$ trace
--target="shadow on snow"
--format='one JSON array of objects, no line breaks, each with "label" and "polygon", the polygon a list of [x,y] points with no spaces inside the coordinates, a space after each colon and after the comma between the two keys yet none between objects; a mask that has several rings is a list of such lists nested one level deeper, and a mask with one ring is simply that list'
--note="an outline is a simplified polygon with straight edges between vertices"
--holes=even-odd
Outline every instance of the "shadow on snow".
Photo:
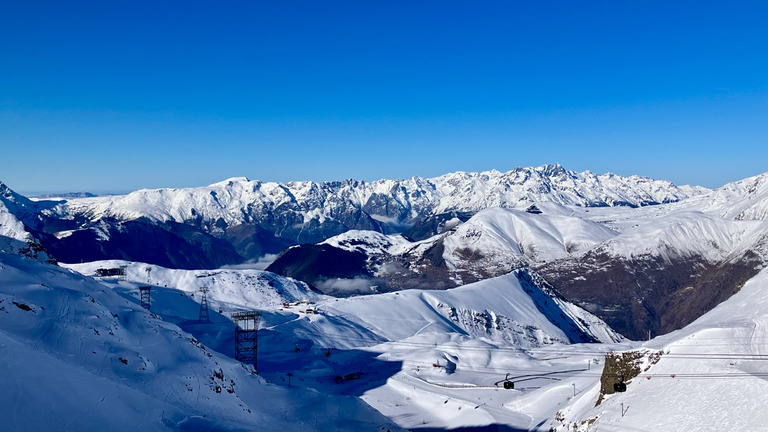
[{"label": "shadow on snow", "polygon": [[[384,385],[388,378],[401,370],[403,364],[398,361],[386,361],[375,358],[380,354],[358,349],[337,349],[317,346],[310,340],[302,339],[297,335],[262,328],[258,333],[257,368],[261,376],[270,382],[283,386],[308,387],[330,394],[359,396],[368,390]],[[213,308],[209,309],[210,322],[199,322],[200,305],[197,297],[173,288],[151,286],[151,312],[176,325],[193,336],[207,347],[234,359],[234,324],[230,319]],[[138,290],[134,288],[118,287],[114,291],[138,305]]]}]

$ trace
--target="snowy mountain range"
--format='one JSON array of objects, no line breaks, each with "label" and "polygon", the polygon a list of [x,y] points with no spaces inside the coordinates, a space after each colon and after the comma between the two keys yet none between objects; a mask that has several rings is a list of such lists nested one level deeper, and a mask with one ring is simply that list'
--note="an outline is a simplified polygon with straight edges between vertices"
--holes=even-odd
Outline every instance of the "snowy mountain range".
[{"label": "snowy mountain range", "polygon": [[[450,212],[472,213],[493,207],[525,209],[534,203],[549,202],[574,206],[643,206],[677,201],[707,192],[705,188],[673,185],[669,182],[634,176],[626,177],[569,171],[558,165],[546,165],[534,168],[520,168],[504,173],[493,171],[474,173],[457,172],[430,179],[417,177],[405,180],[314,182],[291,182],[283,184],[235,178],[201,188],[141,190],[126,195],[63,199],[56,201],[41,199],[25,206],[36,214],[20,219],[44,234],[42,241],[63,262],[76,262],[115,258],[151,262],[161,265],[183,268],[215,267],[257,258],[268,253],[278,253],[288,246],[305,243],[315,243],[351,230],[371,230],[387,234],[403,232]],[[201,246],[211,252],[186,257],[171,253],[164,256],[130,249],[123,233],[129,233],[131,238],[145,237],[164,238],[167,244],[188,244]]]},{"label": "snowy mountain range", "polygon": [[[52,210],[62,215],[83,215],[93,220],[107,218],[130,220],[146,217],[155,221],[185,223],[191,221],[221,229],[253,222],[276,228],[277,233],[289,228],[285,223],[298,223],[307,228],[335,223],[345,225],[346,229],[381,226],[385,230],[409,225],[428,216],[454,211],[476,211],[490,207],[521,208],[537,202],[547,202],[588,207],[615,206],[629,206],[633,207],[678,201],[708,191],[702,187],[676,186],[669,182],[635,176],[623,177],[611,174],[597,175],[588,171],[579,173],[566,170],[559,165],[546,165],[538,167],[520,168],[504,173],[493,171],[474,173],[457,172],[430,179],[416,177],[406,180],[382,180],[371,182],[348,180],[333,182],[291,182],[283,184],[234,178],[202,188],[142,190],[123,196],[109,196],[69,200]],[[300,230],[281,237],[300,243],[319,239]]]}]

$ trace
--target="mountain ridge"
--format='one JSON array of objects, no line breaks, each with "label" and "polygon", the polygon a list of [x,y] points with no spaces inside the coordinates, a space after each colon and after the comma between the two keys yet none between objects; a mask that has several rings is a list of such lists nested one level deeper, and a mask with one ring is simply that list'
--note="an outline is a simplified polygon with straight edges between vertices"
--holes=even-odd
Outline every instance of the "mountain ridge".
[{"label": "mountain ridge", "polygon": [[[322,223],[327,219],[338,219],[340,207],[351,207],[364,212],[381,224],[397,226],[410,223],[425,213],[437,214],[452,211],[475,211],[490,207],[517,208],[544,201],[588,207],[611,206],[640,206],[673,202],[710,191],[698,186],[677,186],[668,181],[636,176],[622,177],[611,173],[599,175],[587,171],[581,172],[569,171],[558,165],[544,165],[537,167],[517,168],[503,173],[495,170],[480,172],[455,172],[432,178],[415,177],[401,180],[382,179],[371,182],[350,179],[338,181],[293,181],[285,183],[265,182],[237,176],[205,187],[189,188],[142,189],[125,195],[68,199],[53,211],[62,212],[72,211],[96,218],[107,216],[128,220],[142,216],[159,221],[171,220],[182,223],[199,219],[214,223],[220,219],[228,225],[258,221],[264,217],[258,211],[272,211],[286,207],[303,213],[300,223],[305,225],[314,219]],[[325,211],[313,211],[320,207]]]},{"label": "mountain ridge", "polygon": [[[235,177],[203,187],[191,188],[143,189],[128,194],[55,200],[26,199],[21,219],[35,230],[49,235],[41,241],[51,250],[94,250],[106,252],[86,257],[68,256],[73,261],[116,258],[152,262],[152,258],[133,254],[110,255],[113,248],[103,244],[106,240],[97,233],[105,221],[112,225],[140,220],[155,227],[150,231],[163,237],[174,226],[172,235],[182,230],[177,225],[192,227],[201,233],[224,240],[234,248],[222,257],[191,260],[211,266],[242,262],[282,251],[287,246],[305,243],[316,243],[350,230],[369,230],[387,234],[404,232],[442,214],[460,214],[464,220],[472,213],[493,207],[525,209],[536,203],[549,202],[560,205],[588,207],[624,206],[637,207],[678,201],[706,193],[708,189],[696,186],[677,186],[665,180],[653,180],[645,177],[570,171],[559,165],[543,165],[538,167],[517,168],[509,171],[455,172],[432,178],[414,177],[402,180],[379,180],[371,182],[352,180],[321,182],[304,181],[277,183]],[[191,261],[179,257],[158,263],[164,265],[186,265]],[[422,231],[436,228],[428,223],[420,226]],[[81,231],[95,231],[88,235],[69,235]],[[74,239],[89,242],[75,247]]]}]

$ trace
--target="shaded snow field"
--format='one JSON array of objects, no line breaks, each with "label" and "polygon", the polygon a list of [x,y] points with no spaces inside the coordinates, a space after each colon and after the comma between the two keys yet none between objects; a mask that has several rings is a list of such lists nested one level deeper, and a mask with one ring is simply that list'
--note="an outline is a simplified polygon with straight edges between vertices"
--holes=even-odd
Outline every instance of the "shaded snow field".
[{"label": "shaded snow field", "polygon": [[[0,431],[60,430],[159,431],[214,431],[363,430],[398,429],[395,425],[355,397],[327,395],[307,388],[288,389],[268,383],[250,368],[200,343],[189,331],[182,329],[197,303],[182,291],[156,287],[157,315],[140,308],[134,295],[138,284],[114,281],[106,284],[65,269],[16,255],[0,254],[0,389]],[[132,274],[144,267],[133,266]]]}]

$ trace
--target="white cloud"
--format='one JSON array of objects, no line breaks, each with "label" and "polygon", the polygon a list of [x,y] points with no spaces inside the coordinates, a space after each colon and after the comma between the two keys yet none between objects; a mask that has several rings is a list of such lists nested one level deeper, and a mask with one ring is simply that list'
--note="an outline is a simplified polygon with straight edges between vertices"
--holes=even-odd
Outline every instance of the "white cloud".
[{"label": "white cloud", "polygon": [[372,293],[372,280],[365,278],[356,278],[352,279],[330,279],[317,283],[318,287],[324,292],[335,292],[362,293]]},{"label": "white cloud", "polygon": [[223,269],[229,269],[240,270],[247,269],[260,270],[264,270],[273,262],[278,258],[279,254],[265,254],[265,255],[254,260],[250,260],[244,263],[240,264],[231,265],[227,265],[220,267]]}]

